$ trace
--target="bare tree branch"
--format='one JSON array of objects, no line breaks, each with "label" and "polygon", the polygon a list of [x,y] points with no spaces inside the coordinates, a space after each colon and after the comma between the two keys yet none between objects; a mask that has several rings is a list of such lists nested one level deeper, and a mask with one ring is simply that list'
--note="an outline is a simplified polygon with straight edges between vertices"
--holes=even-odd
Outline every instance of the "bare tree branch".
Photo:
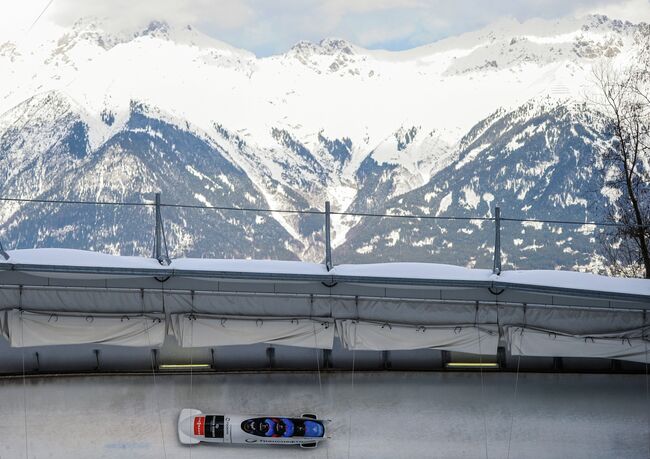
[{"label": "bare tree branch", "polygon": [[648,72],[649,57],[640,60],[642,66],[635,66],[622,70],[616,70],[611,66],[601,66],[595,70],[594,75],[600,91],[602,101],[597,105],[608,120],[611,129],[613,140],[612,145],[602,155],[603,164],[609,168],[605,181],[605,186],[618,190],[619,194],[614,207],[608,213],[608,220],[620,224],[600,239],[604,254],[613,270],[620,270],[619,274],[630,274],[639,275],[641,270],[646,278],[650,278],[650,183],[648,183],[650,158],[649,159],[650,131],[650,96],[647,90],[650,79]]}]

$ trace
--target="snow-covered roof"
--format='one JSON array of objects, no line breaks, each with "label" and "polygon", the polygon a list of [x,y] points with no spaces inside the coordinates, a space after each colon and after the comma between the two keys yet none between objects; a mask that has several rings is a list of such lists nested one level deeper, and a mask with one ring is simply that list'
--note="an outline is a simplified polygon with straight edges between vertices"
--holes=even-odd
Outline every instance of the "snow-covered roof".
[{"label": "snow-covered roof", "polygon": [[86,268],[96,268],[97,272],[107,274],[114,269],[115,273],[130,274],[158,271],[163,274],[172,271],[181,275],[185,271],[260,273],[287,274],[302,274],[325,275],[327,271],[324,265],[293,261],[257,260],[179,258],[172,261],[171,265],[167,266],[162,265],[154,258],[131,256],[119,256],[89,251],[69,249],[46,248],[48,249],[26,249],[9,251],[9,260],[0,260],[0,265],[15,265],[28,270],[34,266],[49,267],[56,271],[86,272]]},{"label": "snow-covered roof", "polygon": [[94,252],[68,249],[30,249],[9,251],[9,260],[0,259],[0,271],[12,271],[62,279],[85,279],[155,277],[193,278],[223,280],[234,279],[245,281],[321,282],[331,285],[338,283],[407,287],[512,289],[543,294],[578,296],[589,298],[616,298],[650,302],[650,281],[642,279],[616,278],[577,272],[542,270],[520,271],[505,271],[498,275],[489,270],[430,263],[405,263],[347,264],[336,266],[328,272],[325,265],[295,261],[216,259],[181,258],[172,260],[170,266],[162,266],[156,259],[130,256],[117,256]]}]

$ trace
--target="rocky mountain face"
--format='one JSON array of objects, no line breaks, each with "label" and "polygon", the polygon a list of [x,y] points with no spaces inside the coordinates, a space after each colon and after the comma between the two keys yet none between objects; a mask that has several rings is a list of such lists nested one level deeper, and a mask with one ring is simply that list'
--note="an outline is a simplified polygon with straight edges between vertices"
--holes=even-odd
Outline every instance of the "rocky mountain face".
[{"label": "rocky mountain face", "polygon": [[[216,207],[322,210],[327,199],[338,212],[459,217],[466,220],[389,218],[335,215],[333,223],[336,262],[381,261],[432,261],[483,267],[491,265],[494,230],[489,220],[497,204],[509,219],[600,220],[612,198],[603,187],[598,154],[610,141],[600,115],[583,102],[593,87],[590,77],[593,66],[605,60],[617,65],[633,57],[648,35],[648,27],[594,16],[582,20],[510,22],[400,53],[367,50],[338,39],[299,43],[283,55],[261,58],[212,39],[189,27],[178,29],[157,21],[137,32],[107,33],[99,21],[81,20],[68,30],[46,22],[31,35],[0,44],[0,196],[21,198],[135,202],[152,202],[154,192],[161,191],[166,204],[188,204],[196,208],[164,207],[166,234],[172,256],[195,256],[321,260],[323,253],[323,215],[197,208]],[[150,255],[152,243],[153,208],[3,202],[0,208],[0,238],[6,247],[66,246],[126,254]],[[504,221],[502,233],[505,267],[598,269],[598,230],[593,227]]]},{"label": "rocky mountain face", "polygon": [[[32,158],[25,158],[22,152],[26,146],[14,128],[7,130],[2,138],[3,151],[2,170],[11,173],[5,175],[3,193],[21,197],[31,195],[40,199],[150,203],[154,192],[160,191],[170,203],[195,203],[199,206],[210,206],[225,203],[237,208],[268,208],[268,203],[245,172],[227,159],[222,149],[207,139],[167,122],[160,116],[154,116],[144,105],[134,104],[125,126],[94,150],[89,148],[87,126],[72,114],[58,121],[52,130],[52,136],[43,140],[44,152]],[[151,253],[153,211],[152,207],[95,205],[87,206],[41,203],[11,204],[15,209],[5,210],[4,238],[21,247],[79,247],[106,252],[146,255]],[[164,213],[168,243],[173,252],[195,256],[252,258],[261,257],[296,259],[303,246],[276,221],[268,215],[221,210],[165,208]],[[25,103],[42,107],[51,107],[54,102],[51,96],[40,101],[32,100]],[[29,121],[34,124],[26,129],[37,131],[47,120],[36,117]],[[66,107],[65,102],[58,100],[59,107]]]},{"label": "rocky mountain face", "polygon": [[[350,230],[346,242],[335,251],[337,258],[349,260],[392,260],[401,257],[415,261],[432,261],[490,268],[492,262],[495,232],[493,222],[471,217],[492,217],[496,205],[502,209],[502,218],[581,221],[601,220],[608,201],[601,206],[593,205],[603,200],[600,155],[603,148],[603,122],[584,105],[532,102],[510,112],[498,112],[477,125],[460,141],[458,158],[433,176],[424,186],[397,196],[382,204],[386,212],[393,215],[423,215],[442,219],[368,218]],[[502,246],[504,266],[513,268],[532,267],[574,267],[589,264],[596,248],[596,227],[581,225],[545,224],[534,222],[519,222],[504,220],[502,224]],[[446,220],[455,216],[462,220]]]}]

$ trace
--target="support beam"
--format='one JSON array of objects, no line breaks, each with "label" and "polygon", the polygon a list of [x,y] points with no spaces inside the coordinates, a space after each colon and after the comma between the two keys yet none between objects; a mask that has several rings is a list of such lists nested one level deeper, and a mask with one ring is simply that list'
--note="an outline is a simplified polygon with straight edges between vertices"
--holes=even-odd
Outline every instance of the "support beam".
[{"label": "support beam", "polygon": [[[168,255],[166,240],[165,241],[163,222],[161,212],[161,193],[155,193],[155,232],[154,251],[153,256],[158,260],[160,264],[166,266],[170,264],[171,262]],[[164,254],[163,251],[163,244],[164,246]]]},{"label": "support beam", "polygon": [[502,267],[501,260],[501,222],[500,207],[496,206],[495,209],[494,219],[495,223],[495,235],[494,256],[493,273],[499,275],[501,272]]},{"label": "support beam", "polygon": [[152,361],[152,372],[156,373],[155,372],[159,367],[158,350],[154,348],[155,349],[151,349],[152,357],[151,355]]},{"label": "support beam", "polygon": [[330,202],[326,200],[325,205],[325,235],[326,261],[326,265],[327,271],[330,271],[333,267],[331,249],[331,217]]},{"label": "support beam", "polygon": [[93,352],[95,356],[96,364],[94,371],[99,371],[101,370],[99,354],[100,354],[100,351],[98,349],[94,349]]},{"label": "support beam", "polygon": [[382,351],[382,366],[384,370],[388,370],[392,368],[392,363],[390,357],[390,351]]},{"label": "support beam", "polygon": [[322,351],[323,359],[323,363],[322,368],[327,369],[331,369],[332,367],[332,350],[330,349],[323,349]]},{"label": "support beam", "polygon": [[500,369],[506,369],[507,367],[506,351],[504,346],[499,346],[497,349],[497,362]]},{"label": "support beam", "polygon": [[441,369],[446,369],[446,365],[451,362],[451,354],[450,352],[445,350],[441,350],[440,352],[441,356]]},{"label": "support beam", "polygon": [[275,348],[271,347],[267,347],[266,352],[267,360],[268,364],[268,368],[271,369],[275,368],[276,364],[275,357]]}]

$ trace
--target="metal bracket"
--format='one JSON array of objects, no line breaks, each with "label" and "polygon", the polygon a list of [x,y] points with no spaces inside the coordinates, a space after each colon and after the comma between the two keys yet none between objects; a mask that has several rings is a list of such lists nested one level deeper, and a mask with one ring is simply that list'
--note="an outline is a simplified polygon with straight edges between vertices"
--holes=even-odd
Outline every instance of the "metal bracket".
[{"label": "metal bracket", "polygon": [[492,287],[488,287],[489,292],[494,295],[497,296],[501,295],[505,290],[504,288],[497,289],[497,288]]}]

